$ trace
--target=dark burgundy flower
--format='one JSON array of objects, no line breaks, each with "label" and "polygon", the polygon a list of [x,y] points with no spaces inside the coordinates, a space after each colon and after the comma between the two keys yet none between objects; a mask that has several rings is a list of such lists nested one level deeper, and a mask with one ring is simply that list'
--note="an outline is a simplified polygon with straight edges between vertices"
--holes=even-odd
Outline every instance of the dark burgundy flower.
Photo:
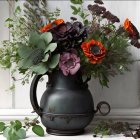
[{"label": "dark burgundy flower", "polygon": [[58,51],[61,52],[69,48],[69,49],[71,48],[75,48],[79,46],[80,46],[83,41],[87,36],[87,31],[85,26],[83,26],[81,22],[75,21],[77,22],[71,23],[69,22],[63,23],[57,26],[50,30],[48,30],[52,33],[53,37],[53,41],[57,43],[58,45]]},{"label": "dark burgundy flower", "polygon": [[111,13],[110,11],[107,11],[103,13],[102,17],[105,18],[113,23],[118,22],[120,22],[119,18]]},{"label": "dark burgundy flower", "polygon": [[133,45],[138,48],[140,48],[140,43],[138,39],[136,38],[132,38],[131,41],[131,45]]},{"label": "dark burgundy flower", "polygon": [[105,12],[106,10],[106,8],[98,5],[96,4],[92,5],[88,5],[88,11],[89,9],[92,13],[93,14],[97,15],[98,16],[99,16]]}]

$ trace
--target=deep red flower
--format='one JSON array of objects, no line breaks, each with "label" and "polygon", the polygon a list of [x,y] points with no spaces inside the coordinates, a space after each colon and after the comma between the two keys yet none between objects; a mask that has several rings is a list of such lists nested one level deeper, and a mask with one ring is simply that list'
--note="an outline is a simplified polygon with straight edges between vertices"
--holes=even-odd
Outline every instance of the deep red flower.
[{"label": "deep red flower", "polygon": [[88,42],[83,42],[81,46],[81,48],[82,48],[84,53],[88,58],[90,62],[90,63],[94,64],[99,63],[101,63],[104,58],[106,54],[106,48],[103,46],[101,42],[93,40],[92,40]]}]

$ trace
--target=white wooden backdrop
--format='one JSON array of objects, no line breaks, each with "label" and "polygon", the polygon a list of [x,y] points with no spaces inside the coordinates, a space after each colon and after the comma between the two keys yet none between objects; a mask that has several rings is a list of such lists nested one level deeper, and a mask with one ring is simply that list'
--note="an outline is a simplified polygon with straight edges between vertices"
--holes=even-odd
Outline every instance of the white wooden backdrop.
[{"label": "white wooden backdrop", "polygon": [[[124,75],[120,75],[114,78],[110,78],[110,85],[109,83],[110,88],[103,88],[99,85],[98,81],[93,79],[90,83],[90,88],[96,105],[101,100],[108,101],[112,108],[110,115],[105,118],[111,118],[136,120],[140,120],[140,63],[138,62],[131,67],[132,71],[127,73]],[[30,112],[31,107],[29,99],[29,90],[30,84],[23,86],[18,82],[16,82],[16,88],[14,94],[4,91],[9,88],[10,82],[10,72],[0,69],[0,119],[4,119],[7,115],[11,116],[12,115],[17,117],[27,115],[32,115],[28,112]],[[126,18],[129,18],[137,27],[140,32],[140,1],[119,1],[104,1],[106,7],[120,18],[122,24]],[[9,34],[8,30],[4,26],[4,21],[9,15],[9,9],[7,1],[0,1],[0,40],[7,39],[9,38]],[[61,18],[65,19],[65,22],[69,20],[71,15],[70,4],[68,0],[57,1],[53,0],[54,1],[48,1],[48,6],[50,10],[56,9],[54,8],[58,6],[61,10]],[[133,54],[133,59],[140,59],[140,50],[133,47],[129,49]],[[45,83],[41,83],[39,87],[38,92],[39,100],[45,88]],[[88,4],[93,2],[91,1],[86,1],[85,8]]]}]

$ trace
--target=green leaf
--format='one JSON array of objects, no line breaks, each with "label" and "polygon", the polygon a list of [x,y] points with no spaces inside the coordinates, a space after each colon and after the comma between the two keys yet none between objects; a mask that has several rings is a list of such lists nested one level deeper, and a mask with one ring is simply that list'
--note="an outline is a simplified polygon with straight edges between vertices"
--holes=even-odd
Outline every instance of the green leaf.
[{"label": "green leaf", "polygon": [[72,2],[70,3],[77,4],[82,4],[83,2],[83,0],[69,0]]},{"label": "green leaf", "polygon": [[44,33],[39,37],[42,39],[47,43],[45,44],[49,44],[52,40],[53,38],[51,33],[50,32],[46,32]]},{"label": "green leaf", "polygon": [[15,130],[14,129],[10,129],[9,134],[8,132],[8,136],[7,138],[6,136],[7,140],[19,140],[19,138],[16,134]]},{"label": "green leaf", "polygon": [[23,69],[25,69],[30,68],[33,64],[32,60],[28,58],[27,58],[20,60],[18,64],[19,67]]},{"label": "green leaf", "polygon": [[22,45],[24,44],[19,44],[18,53],[21,58],[25,58],[29,57],[32,51],[32,48]]},{"label": "green leaf", "polygon": [[32,68],[32,72],[33,71],[38,74],[43,74],[47,72],[48,70],[48,68],[46,64],[44,63],[40,63],[40,64],[32,66],[31,70]]},{"label": "green leaf", "polygon": [[15,10],[15,13],[20,13],[21,11],[21,10],[20,6],[17,6]]},{"label": "green leaf", "polygon": [[50,69],[51,67],[52,69],[56,67],[57,66],[59,62],[60,54],[55,54],[57,55],[53,55],[50,60],[48,64]]},{"label": "green leaf", "polygon": [[13,24],[8,24],[8,27],[9,29],[13,27]]},{"label": "green leaf", "polygon": [[16,130],[18,130],[22,127],[22,123],[18,120],[15,121],[15,126]]},{"label": "green leaf", "polygon": [[5,127],[5,123],[4,122],[0,122],[0,132],[5,131],[3,130],[7,127]]},{"label": "green leaf", "polygon": [[89,24],[89,21],[88,20],[84,20],[84,24],[87,25]]},{"label": "green leaf", "polygon": [[38,41],[37,48],[41,48],[41,49],[45,50],[46,46],[45,41],[41,39],[39,40]]},{"label": "green leaf", "polygon": [[19,138],[20,139],[25,139],[26,137],[26,131],[23,129],[19,129],[16,133],[16,134]]},{"label": "green leaf", "polygon": [[81,7],[77,8],[76,7],[71,5],[71,7],[73,10],[73,14],[76,15],[80,12],[80,8]]},{"label": "green leaf", "polygon": [[9,137],[9,133],[11,129],[8,127],[4,130],[3,135],[5,137]]},{"label": "green leaf", "polygon": [[52,52],[57,48],[57,43],[52,43],[48,45],[45,51],[45,53],[49,51]]},{"label": "green leaf", "polygon": [[49,57],[49,53],[48,55],[47,53],[42,61],[43,62],[47,62]]},{"label": "green leaf", "polygon": [[40,35],[36,32],[31,32],[29,39],[29,43],[34,46],[36,46],[37,45],[40,38]]},{"label": "green leaf", "polygon": [[34,125],[36,126],[33,126],[32,130],[36,135],[40,136],[44,136],[44,132],[43,128],[39,125]]},{"label": "green leaf", "polygon": [[14,19],[8,18],[4,21],[7,22],[12,22],[13,20]]}]

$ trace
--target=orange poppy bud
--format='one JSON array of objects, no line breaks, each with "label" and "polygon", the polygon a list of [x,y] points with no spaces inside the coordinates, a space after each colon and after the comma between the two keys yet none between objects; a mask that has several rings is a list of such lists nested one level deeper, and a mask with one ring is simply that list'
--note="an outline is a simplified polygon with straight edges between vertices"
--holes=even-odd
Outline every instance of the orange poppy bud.
[{"label": "orange poppy bud", "polygon": [[139,34],[136,28],[131,22],[131,20],[130,22],[128,18],[127,18],[124,23],[124,27],[127,32],[128,32],[130,36],[139,36]]},{"label": "orange poppy bud", "polygon": [[57,25],[59,25],[65,22],[64,21],[63,19],[58,19],[52,22],[53,23],[48,23],[47,25],[40,29],[40,32],[46,32],[54,27],[55,27],[54,24]]}]

